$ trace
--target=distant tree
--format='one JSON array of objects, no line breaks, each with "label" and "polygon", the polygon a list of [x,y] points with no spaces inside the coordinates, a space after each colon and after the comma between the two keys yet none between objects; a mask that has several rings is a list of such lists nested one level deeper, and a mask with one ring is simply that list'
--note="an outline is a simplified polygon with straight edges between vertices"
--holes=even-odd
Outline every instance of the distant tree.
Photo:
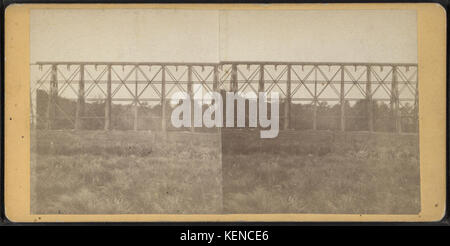
[{"label": "distant tree", "polygon": [[[355,131],[368,130],[368,114],[367,101],[363,99],[355,102],[352,106],[347,100],[345,104],[346,130],[351,131]],[[331,105],[326,102],[319,102],[317,106],[317,128],[320,130],[340,130],[340,104]],[[161,112],[162,108],[160,104],[149,105],[147,102],[143,102],[138,108],[139,119],[138,128],[142,130],[161,130]],[[306,103],[291,103],[291,128],[299,130],[303,130],[312,129],[314,104]],[[76,109],[76,100],[58,97],[55,124],[55,129],[72,129],[74,121]],[[90,130],[103,129],[104,125],[105,103],[104,99],[99,98],[98,100],[85,103],[85,113],[84,124],[85,128]],[[374,101],[372,105],[374,124],[375,131],[393,131],[394,128],[392,111],[389,104],[381,101]],[[113,129],[124,130],[129,130],[133,129],[134,112],[134,106],[129,104],[125,105],[121,104],[113,104],[112,109],[112,121]],[[406,132],[412,132],[417,131],[418,124],[417,115],[417,107],[409,103],[404,103],[401,108],[402,122],[402,130]],[[36,104],[37,127],[41,129],[47,127],[48,93],[43,90],[37,90],[36,94],[37,106]],[[189,130],[185,128],[174,128],[170,123],[171,114],[174,108],[167,101],[166,108],[166,114],[167,126],[169,130]],[[286,101],[282,99],[280,103],[280,127],[282,127],[284,122],[284,106]],[[246,126],[248,126],[249,107],[248,100],[246,103]],[[195,131],[213,131],[214,129],[199,128]],[[223,90],[220,93],[225,101],[226,92]],[[226,111],[226,103],[224,100],[223,107],[224,116]],[[202,107],[202,113],[209,106],[205,104]],[[235,126],[237,123],[237,113],[235,109]],[[268,114],[271,115],[269,101],[268,108]]]}]

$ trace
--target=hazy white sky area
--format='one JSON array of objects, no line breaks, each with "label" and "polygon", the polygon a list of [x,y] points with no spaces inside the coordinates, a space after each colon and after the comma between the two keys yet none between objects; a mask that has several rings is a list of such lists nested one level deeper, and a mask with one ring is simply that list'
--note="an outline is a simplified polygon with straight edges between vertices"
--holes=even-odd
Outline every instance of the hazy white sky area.
[{"label": "hazy white sky area", "polygon": [[168,10],[136,9],[112,10],[51,9],[47,10],[31,10],[30,29],[31,62],[44,61],[117,61],[184,62],[252,61],[343,62],[396,62],[417,63],[417,23],[415,11],[399,10],[364,10],[340,11],[322,10],[318,11],[304,10],[285,11],[275,10],[246,11],[242,10]]},{"label": "hazy white sky area", "polygon": [[223,60],[265,60],[308,61],[320,62],[325,61],[348,62],[417,62],[417,38],[416,11],[367,11],[359,10],[357,11],[224,11],[221,16],[221,55]]}]

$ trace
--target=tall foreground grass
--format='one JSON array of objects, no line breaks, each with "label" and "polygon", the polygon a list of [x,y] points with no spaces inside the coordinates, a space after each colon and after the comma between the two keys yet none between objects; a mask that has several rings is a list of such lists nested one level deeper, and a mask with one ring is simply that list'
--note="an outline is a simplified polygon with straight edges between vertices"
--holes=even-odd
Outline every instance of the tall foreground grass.
[{"label": "tall foreground grass", "polygon": [[420,188],[418,136],[383,133],[372,134],[359,132],[342,133],[327,131],[281,131],[276,139],[259,139],[259,130],[238,130],[222,129],[221,134],[205,133],[169,132],[166,136],[159,133],[124,131],[49,131],[39,130],[32,133],[31,192],[31,213],[42,214],[184,213],[194,214],[233,213],[358,213],[415,214],[420,211]]},{"label": "tall foreground grass", "polygon": [[170,134],[166,137],[146,132],[118,132],[114,131],[107,133],[99,131],[37,131],[33,137],[31,174],[31,213],[54,214],[99,214],[128,213],[217,213],[221,211],[222,205],[221,184],[220,139],[217,134],[196,135],[176,133],[176,135]]},{"label": "tall foreground grass", "polygon": [[420,210],[420,185],[418,135],[401,135],[386,133],[344,133],[325,131],[320,132],[306,131],[290,131],[280,132],[279,138],[259,140],[259,131],[231,130],[223,130],[222,137],[223,206],[225,213],[301,213],[398,214],[417,214]]}]

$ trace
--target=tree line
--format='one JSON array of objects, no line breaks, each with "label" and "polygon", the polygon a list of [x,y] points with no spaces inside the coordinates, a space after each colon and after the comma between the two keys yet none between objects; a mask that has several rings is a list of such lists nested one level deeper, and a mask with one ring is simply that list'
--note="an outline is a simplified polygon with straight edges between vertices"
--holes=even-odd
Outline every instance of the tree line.
[{"label": "tree line", "polygon": [[[345,128],[349,131],[364,131],[368,130],[368,120],[369,110],[367,101],[364,98],[353,103],[345,101]],[[317,130],[340,130],[340,121],[341,105],[338,103],[333,105],[326,102],[319,102],[317,106]],[[55,120],[53,125],[55,129],[74,129],[74,125],[77,101],[58,96]],[[161,130],[161,104],[151,105],[145,102],[138,106],[138,130]],[[300,130],[307,130],[313,128],[314,105],[310,103],[291,103],[291,117],[290,128]],[[94,130],[103,129],[104,125],[105,104],[105,100],[100,99],[93,102],[85,102],[85,112],[82,120],[83,124],[83,129],[90,130]],[[374,101],[372,105],[374,131],[392,132],[395,128],[393,117],[393,113],[388,102]],[[122,104],[112,104],[112,128],[118,130],[129,130],[133,129],[134,113],[134,106]],[[404,103],[400,110],[402,117],[401,116],[402,131],[407,132],[416,132],[418,128],[417,108],[412,103]],[[36,116],[38,129],[45,129],[47,125],[48,97],[48,93],[43,90],[37,90],[36,103]],[[167,130],[187,130],[173,127],[170,123],[170,118],[173,107],[167,102],[166,110]],[[281,99],[279,110],[281,129],[284,124],[285,101]],[[246,119],[248,116],[248,101],[246,104]],[[200,131],[209,131],[212,129],[197,129]],[[209,106],[203,104],[203,111]],[[268,112],[270,116],[270,107],[268,104]]]}]

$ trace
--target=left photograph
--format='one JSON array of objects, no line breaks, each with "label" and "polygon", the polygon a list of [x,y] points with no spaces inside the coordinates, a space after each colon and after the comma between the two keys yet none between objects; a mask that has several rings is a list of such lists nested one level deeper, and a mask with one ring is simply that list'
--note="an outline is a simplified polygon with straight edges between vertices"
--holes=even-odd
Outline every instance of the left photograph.
[{"label": "left photograph", "polygon": [[196,214],[213,214],[222,212],[222,200],[221,147],[219,131],[215,128],[176,128],[170,122],[170,116],[177,103],[170,100],[178,92],[193,92],[201,83],[203,92],[213,91],[218,77],[219,42],[218,11],[186,10],[63,10],[41,10],[31,10],[30,16],[31,132],[31,214],[38,214]]}]

